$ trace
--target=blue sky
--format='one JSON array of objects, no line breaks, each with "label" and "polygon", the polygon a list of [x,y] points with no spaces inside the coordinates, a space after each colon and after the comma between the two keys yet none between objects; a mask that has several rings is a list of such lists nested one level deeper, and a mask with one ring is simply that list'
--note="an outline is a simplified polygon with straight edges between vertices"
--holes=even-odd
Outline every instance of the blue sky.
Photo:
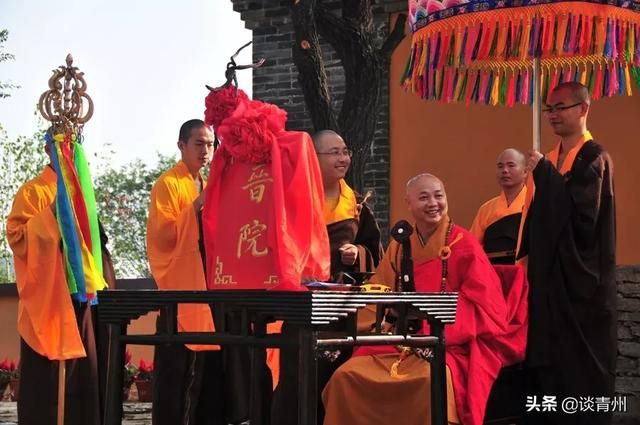
[{"label": "blue sky", "polygon": [[[95,103],[94,117],[85,125],[85,144],[89,152],[98,152],[109,142],[116,152],[113,160],[115,164],[122,164],[137,157],[151,163],[156,157],[155,152],[177,153],[176,143],[179,126],[188,119],[203,117],[204,101],[207,91],[203,84],[218,86],[224,82],[224,69],[230,55],[241,45],[251,40],[251,31],[245,29],[238,13],[233,12],[230,0],[0,0],[0,28],[9,29],[9,39],[4,49],[16,56],[15,61],[0,63],[0,79],[22,86],[7,99],[0,100],[0,122],[12,138],[33,133],[38,127],[34,113],[39,96],[45,91],[52,70],[63,64],[67,53],[72,53],[75,66],[85,73],[87,91]],[[251,94],[251,70],[239,72],[239,86]],[[251,47],[241,53],[238,63],[251,62]]]}]

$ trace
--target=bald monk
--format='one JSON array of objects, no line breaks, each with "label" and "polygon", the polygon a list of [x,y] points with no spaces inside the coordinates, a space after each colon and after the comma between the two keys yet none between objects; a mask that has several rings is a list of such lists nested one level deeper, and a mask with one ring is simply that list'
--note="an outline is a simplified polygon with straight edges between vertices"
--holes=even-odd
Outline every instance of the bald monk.
[{"label": "bald monk", "polygon": [[[445,327],[446,349],[448,417],[449,423],[463,423],[467,425],[478,425],[482,423],[489,392],[499,370],[515,352],[524,353],[524,347],[506,346],[501,343],[507,331],[507,307],[502,291],[500,280],[475,237],[452,222],[448,214],[447,196],[442,181],[430,174],[421,174],[409,180],[406,189],[406,203],[415,223],[410,239],[416,292],[459,291],[456,322]],[[324,390],[322,397],[326,410],[325,425],[385,425],[395,423],[406,425],[425,425],[430,423],[430,368],[428,363],[414,354],[402,359],[395,347],[363,347],[355,350],[354,356],[337,370]],[[396,241],[392,241],[372,279],[374,283],[389,285],[396,291],[403,249]],[[429,334],[429,325],[423,321],[423,332]],[[449,257],[442,255],[448,248],[452,251]]]},{"label": "bald monk", "polygon": [[[564,397],[610,397],[614,395],[617,351],[616,268],[616,236],[614,174],[612,159],[603,146],[595,142],[587,128],[590,100],[588,89],[579,82],[567,82],[554,87],[543,111],[559,141],[553,150],[544,156],[539,152],[531,151],[527,157],[535,185],[533,200],[525,221],[521,254],[528,254],[529,302],[529,330],[526,365],[532,382],[528,394],[540,398],[544,395],[556,396],[559,404]],[[606,424],[611,422],[611,409],[607,412],[580,411],[573,415],[545,412],[531,418],[531,423]]]},{"label": "bald monk", "polygon": [[496,179],[502,190],[501,194],[484,203],[479,209],[469,231],[478,238],[493,264],[514,264],[519,228],[526,197],[527,159],[523,153],[513,148],[509,148],[503,151],[498,157],[496,163]]},{"label": "bald monk", "polygon": [[355,193],[348,185],[344,179],[349,169],[351,162],[352,151],[348,149],[342,137],[332,130],[324,130],[314,134],[313,139],[315,148],[322,175],[325,199],[324,215],[331,246],[331,280],[336,281],[341,280],[345,283],[354,283],[347,278],[342,280],[341,273],[345,272],[364,271],[373,271],[378,264],[382,256],[382,249],[379,228],[371,210],[365,199]]},{"label": "bald monk", "polygon": [[[201,249],[200,214],[206,188],[206,181],[202,178],[201,169],[210,162],[213,154],[213,136],[202,120],[194,119],[186,122],[180,128],[178,143],[181,159],[175,166],[162,174],[152,188],[147,229],[147,252],[152,274],[159,289],[206,290],[203,254]],[[178,345],[156,345],[154,357],[155,377],[152,412],[153,425],[202,424],[226,424],[223,398],[219,393],[222,380],[222,359],[218,346]],[[213,318],[209,306],[191,304],[178,306],[178,330],[194,332],[214,331]],[[161,313],[157,322],[158,331],[166,331],[169,326],[168,319]]]},{"label": "bald monk", "polygon": [[[58,380],[59,360],[66,360],[66,374],[64,420],[65,425],[100,425],[102,416],[100,396],[101,377],[105,369],[99,367],[100,353],[97,342],[100,338],[97,331],[94,301],[71,291],[66,271],[61,236],[56,216],[57,177],[52,156],[54,139],[62,140],[63,134],[54,134],[51,129],[47,132],[45,149],[50,161],[38,176],[24,184],[17,193],[7,220],[7,238],[14,255],[18,298],[18,332],[20,336],[20,393],[18,403],[18,420],[21,425],[51,425],[57,422]],[[106,248],[106,237],[99,222],[103,279],[99,279],[97,290],[116,285],[109,252]],[[92,261],[97,262],[97,258],[92,256]]]}]

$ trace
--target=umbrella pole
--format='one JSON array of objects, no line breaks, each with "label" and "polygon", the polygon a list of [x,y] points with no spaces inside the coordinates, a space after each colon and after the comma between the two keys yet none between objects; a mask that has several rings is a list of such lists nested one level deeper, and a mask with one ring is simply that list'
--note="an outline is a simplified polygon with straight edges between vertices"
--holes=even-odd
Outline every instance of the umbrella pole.
[{"label": "umbrella pole", "polygon": [[65,398],[65,392],[66,370],[66,360],[59,360],[58,386],[58,392],[57,425],[64,425]]},{"label": "umbrella pole", "polygon": [[533,140],[533,149],[540,152],[541,146],[541,95],[542,97],[541,88],[541,62],[539,57],[535,57],[533,63]]}]

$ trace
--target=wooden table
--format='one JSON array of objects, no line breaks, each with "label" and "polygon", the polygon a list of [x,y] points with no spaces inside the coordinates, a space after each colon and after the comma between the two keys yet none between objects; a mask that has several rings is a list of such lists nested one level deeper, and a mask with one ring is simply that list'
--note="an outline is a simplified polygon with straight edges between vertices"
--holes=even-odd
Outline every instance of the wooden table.
[{"label": "wooden table", "polygon": [[[299,387],[298,424],[303,425],[316,425],[317,381],[317,352],[341,346],[378,345],[400,345],[416,347],[431,347],[434,356],[431,362],[431,385],[432,425],[447,425],[447,404],[444,326],[455,321],[458,293],[374,293],[322,291],[302,291],[298,292],[253,290],[187,291],[131,290],[109,290],[99,292],[99,322],[107,327],[109,336],[108,359],[104,420],[104,425],[121,425],[120,415],[123,396],[122,388],[124,344],[154,345],[170,343],[189,344],[247,345],[256,349],[299,345]],[[239,313],[243,325],[240,329],[249,329],[248,323],[253,324],[251,333],[232,334],[224,322],[215,332],[189,333],[177,331],[177,305],[184,303],[209,304],[220,318],[226,310]],[[397,333],[393,335],[379,334],[356,335],[356,311],[368,304],[377,304],[379,318],[384,308],[392,306],[398,312]],[[166,333],[128,335],[126,326],[132,321],[150,312],[159,310],[169,318],[170,326]],[[431,335],[406,335],[409,312],[418,312],[426,317],[430,325]],[[266,323],[273,320],[282,320],[301,329],[297,339],[277,334],[266,335]],[[346,318],[347,328],[344,332],[332,332],[330,338],[323,337],[322,328]]]}]

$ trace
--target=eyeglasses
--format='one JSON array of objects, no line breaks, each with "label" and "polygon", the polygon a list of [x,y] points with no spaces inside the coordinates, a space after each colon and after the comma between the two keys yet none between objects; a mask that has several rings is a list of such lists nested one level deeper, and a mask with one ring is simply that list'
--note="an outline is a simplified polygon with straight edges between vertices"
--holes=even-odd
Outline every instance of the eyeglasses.
[{"label": "eyeglasses", "polygon": [[317,152],[318,155],[327,155],[337,157],[343,156],[347,156],[351,158],[353,154],[353,151],[349,149],[345,149],[343,150],[334,150],[327,152]]},{"label": "eyeglasses", "polygon": [[549,106],[542,110],[542,112],[547,113],[552,113],[561,112],[575,107],[583,104],[585,102],[580,102],[572,105],[566,106]]}]

